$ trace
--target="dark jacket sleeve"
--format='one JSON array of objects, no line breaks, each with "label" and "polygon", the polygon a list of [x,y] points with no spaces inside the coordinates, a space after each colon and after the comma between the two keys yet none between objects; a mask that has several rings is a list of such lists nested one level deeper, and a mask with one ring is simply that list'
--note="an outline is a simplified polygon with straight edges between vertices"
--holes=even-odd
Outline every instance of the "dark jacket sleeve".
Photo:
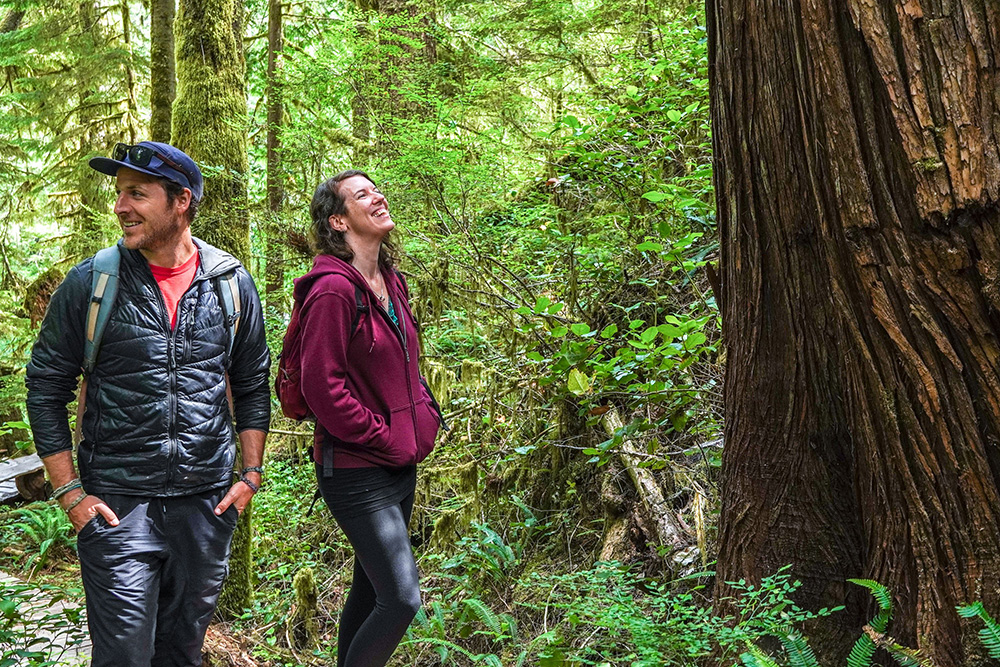
[{"label": "dark jacket sleeve", "polygon": [[87,262],[72,268],[52,296],[31,354],[26,373],[27,398],[26,403],[36,449],[41,458],[72,449],[72,436],[69,428],[67,406],[75,397],[83,360],[85,316],[90,295],[90,276]]},{"label": "dark jacket sleeve", "polygon": [[252,278],[243,268],[237,269],[241,303],[241,317],[233,348],[233,352],[229,370],[229,377],[233,398],[237,433],[249,429],[265,431],[269,430],[271,406],[269,388],[270,357],[265,334],[263,313],[258,293]]},{"label": "dark jacket sleeve", "polygon": [[318,289],[315,296],[311,295],[303,312],[301,356],[302,360],[301,385],[303,396],[319,422],[327,432],[345,443],[366,444],[372,441],[384,442],[389,432],[385,420],[360,402],[347,388],[348,364],[348,347],[351,336],[351,325],[356,307],[353,289],[349,284],[343,291]]}]

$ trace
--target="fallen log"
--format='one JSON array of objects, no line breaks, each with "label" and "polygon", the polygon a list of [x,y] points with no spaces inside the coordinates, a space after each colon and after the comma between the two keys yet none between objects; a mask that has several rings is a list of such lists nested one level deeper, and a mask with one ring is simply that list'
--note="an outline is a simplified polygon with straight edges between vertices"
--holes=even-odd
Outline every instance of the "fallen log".
[{"label": "fallen log", "polygon": [[[666,551],[661,554],[668,560],[679,551],[690,546],[689,534],[684,529],[670,501],[665,498],[661,486],[652,471],[639,465],[646,455],[633,440],[625,438],[616,452],[639,496],[648,524],[654,534],[649,536],[656,539],[657,545]],[[609,436],[613,437],[624,425],[616,408],[612,407],[603,417],[603,425]]]}]

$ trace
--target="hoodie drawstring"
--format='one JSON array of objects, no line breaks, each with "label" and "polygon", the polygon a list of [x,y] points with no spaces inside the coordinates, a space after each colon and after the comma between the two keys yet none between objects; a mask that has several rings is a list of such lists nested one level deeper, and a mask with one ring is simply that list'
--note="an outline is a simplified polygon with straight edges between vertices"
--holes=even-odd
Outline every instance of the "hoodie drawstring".
[{"label": "hoodie drawstring", "polygon": [[377,333],[376,328],[374,325],[374,306],[371,300],[371,296],[370,292],[366,291],[366,297],[368,301],[369,309],[369,315],[368,320],[371,333],[372,342],[368,353],[371,354],[377,341]]}]

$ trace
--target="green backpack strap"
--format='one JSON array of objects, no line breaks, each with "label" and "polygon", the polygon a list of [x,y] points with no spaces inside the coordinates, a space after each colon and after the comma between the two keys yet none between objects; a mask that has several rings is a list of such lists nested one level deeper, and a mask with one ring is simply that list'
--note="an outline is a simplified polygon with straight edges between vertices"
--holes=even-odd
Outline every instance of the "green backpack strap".
[{"label": "green backpack strap", "polygon": [[238,281],[235,268],[233,270],[219,276],[215,280],[217,293],[221,301],[222,308],[229,332],[226,353],[226,364],[228,368],[232,354],[235,338],[238,331],[241,315],[241,304]]},{"label": "green backpack strap", "polygon": [[117,245],[99,250],[94,257],[92,264],[92,286],[86,321],[83,371],[85,376],[89,376],[95,366],[102,338],[112,312],[118,289],[120,258],[120,252]]}]

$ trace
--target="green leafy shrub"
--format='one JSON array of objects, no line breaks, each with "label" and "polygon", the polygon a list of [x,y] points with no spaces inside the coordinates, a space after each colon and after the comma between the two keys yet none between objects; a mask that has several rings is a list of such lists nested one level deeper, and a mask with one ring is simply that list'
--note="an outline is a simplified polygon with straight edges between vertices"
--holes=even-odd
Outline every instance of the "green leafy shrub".
[{"label": "green leafy shrub", "polygon": [[70,664],[68,656],[87,639],[87,634],[82,607],[76,603],[75,591],[68,591],[52,586],[39,586],[9,581],[0,581],[0,667],[45,667]]}]

